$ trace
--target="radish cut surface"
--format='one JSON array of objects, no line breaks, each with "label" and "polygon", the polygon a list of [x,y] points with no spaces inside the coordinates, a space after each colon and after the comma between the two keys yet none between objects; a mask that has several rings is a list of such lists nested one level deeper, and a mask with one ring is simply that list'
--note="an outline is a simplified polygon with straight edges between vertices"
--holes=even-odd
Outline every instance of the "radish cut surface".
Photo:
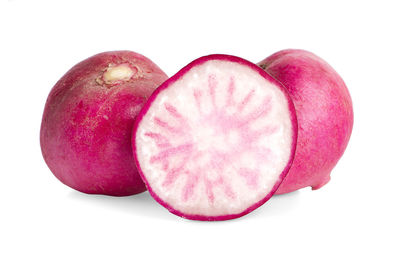
[{"label": "radish cut surface", "polygon": [[133,132],[132,138],[134,154],[139,171],[151,195],[161,204],[173,213],[186,218],[200,220],[223,220],[235,218],[248,213],[261,205],[271,197],[285,176],[292,162],[296,143],[297,125],[293,104],[285,90],[280,84],[255,65],[238,57],[223,55],[210,55],[195,60],[163,84],[153,93],[138,116]]}]

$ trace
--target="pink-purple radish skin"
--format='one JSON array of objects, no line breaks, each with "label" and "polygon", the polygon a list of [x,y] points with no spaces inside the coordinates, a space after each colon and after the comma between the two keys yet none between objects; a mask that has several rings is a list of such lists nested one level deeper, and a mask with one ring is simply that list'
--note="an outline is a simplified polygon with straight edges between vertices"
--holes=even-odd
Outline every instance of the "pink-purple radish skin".
[{"label": "pink-purple radish skin", "polygon": [[276,194],[286,193],[310,186],[314,189],[318,189],[325,185],[330,179],[330,175],[332,170],[342,156],[349,141],[353,124],[353,114],[352,101],[348,90],[343,80],[333,68],[326,62],[312,53],[302,50],[284,50],[274,54],[257,64],[286,87],[295,105],[299,128],[295,158],[291,169],[279,188]]},{"label": "pink-purple radish skin", "polygon": [[131,133],[134,120],[147,99],[158,86],[167,79],[167,75],[151,61],[142,55],[129,51],[114,51],[97,54],[79,63],[68,71],[56,84],[51,91],[46,103],[41,126],[40,140],[43,156],[50,169],[59,180],[72,188],[85,193],[119,196],[131,195],[145,191],[145,186],[140,177],[135,166],[131,146]]},{"label": "pink-purple radish skin", "polygon": [[285,176],[292,162],[296,145],[297,123],[293,103],[282,85],[254,64],[237,57],[225,55],[211,55],[197,59],[185,67],[155,90],[139,114],[133,130],[132,143],[136,165],[150,193],[157,201],[171,212],[186,219],[214,221],[232,219],[245,215],[260,206],[272,196]]}]

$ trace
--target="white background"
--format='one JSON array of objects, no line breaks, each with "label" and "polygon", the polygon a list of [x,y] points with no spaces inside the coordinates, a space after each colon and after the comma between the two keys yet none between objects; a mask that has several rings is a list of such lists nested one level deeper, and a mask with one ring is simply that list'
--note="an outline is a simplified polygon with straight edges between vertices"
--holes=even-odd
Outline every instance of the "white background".
[{"label": "white background", "polygon": [[[15,1],[2,1],[0,5],[0,161],[0,259],[275,259],[400,259],[400,200],[399,139],[400,129],[400,8],[397,1],[249,1],[119,1]],[[53,176],[42,159],[39,142],[39,128],[46,98],[51,88],[62,75],[76,63],[98,52],[123,49],[133,50],[150,58],[170,76],[193,59],[212,53],[232,54],[256,62],[284,48],[302,48],[313,52],[329,62],[345,80],[352,96],[354,105],[355,121],[352,137],[346,152],[333,172],[331,182],[317,192],[308,188],[286,195],[276,196],[251,214],[236,220],[212,223],[185,220],[171,214],[152,199],[147,192],[140,195],[120,198],[82,194],[63,185]]]}]

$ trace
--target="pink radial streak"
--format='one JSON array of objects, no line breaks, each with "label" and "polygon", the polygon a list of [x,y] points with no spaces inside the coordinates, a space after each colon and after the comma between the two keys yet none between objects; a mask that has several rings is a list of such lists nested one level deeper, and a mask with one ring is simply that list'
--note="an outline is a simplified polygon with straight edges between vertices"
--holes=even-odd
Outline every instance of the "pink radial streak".
[{"label": "pink radial streak", "polygon": [[216,108],[216,96],[215,92],[217,85],[217,83],[215,75],[210,75],[208,79],[209,94],[210,94],[211,99],[213,107]]},{"label": "pink radial streak", "polygon": [[235,89],[235,85],[233,77],[231,77],[230,80],[228,88],[228,91],[226,101],[226,107],[228,107],[234,105],[233,94],[234,96]]}]

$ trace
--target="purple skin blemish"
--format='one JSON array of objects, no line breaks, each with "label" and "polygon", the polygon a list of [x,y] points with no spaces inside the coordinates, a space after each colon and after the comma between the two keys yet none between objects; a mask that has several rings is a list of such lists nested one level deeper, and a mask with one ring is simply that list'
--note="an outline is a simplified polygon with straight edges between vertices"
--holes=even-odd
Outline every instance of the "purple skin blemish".
[{"label": "purple skin blemish", "polygon": [[[171,145],[167,137],[159,133],[151,132],[146,132],[145,136],[152,139],[160,150],[157,154],[150,157],[150,164],[161,164],[165,175],[162,186],[169,188],[180,178],[186,178],[181,195],[181,201],[186,202],[197,194],[197,190],[202,182],[205,188],[205,195],[211,205],[215,200],[215,189],[221,189],[226,198],[234,200],[238,197],[233,190],[229,181],[229,174],[237,174],[250,189],[258,188],[260,173],[260,168],[241,168],[235,171],[227,173],[226,169],[240,159],[243,154],[250,154],[255,160],[257,165],[269,160],[274,155],[270,149],[259,147],[257,143],[261,137],[274,134],[278,128],[271,125],[255,130],[250,127],[251,123],[268,115],[271,110],[271,97],[266,97],[261,104],[249,112],[245,112],[245,108],[250,105],[256,92],[252,88],[238,103],[233,99],[236,89],[234,76],[230,77],[226,91],[225,106],[219,109],[216,103],[216,91],[220,86],[215,75],[211,74],[208,78],[206,93],[198,89],[193,90],[193,95],[196,106],[201,119],[201,124],[209,127],[212,131],[210,138],[222,136],[222,140],[230,147],[222,149],[216,145],[205,150],[195,140],[194,134],[199,129],[193,129],[188,123],[188,119],[183,116],[175,106],[169,103],[164,103],[164,108],[172,118],[176,119],[178,125],[174,126],[156,116],[152,119],[161,132],[165,130],[171,134],[182,136],[183,144]],[[208,114],[203,113],[202,106],[207,98],[211,101],[212,109]],[[204,162],[188,169],[186,165],[188,161],[200,161]],[[226,107],[235,107],[233,114],[227,114]],[[175,167],[170,168],[171,162],[176,160],[182,158]],[[228,141],[232,133],[236,134],[233,143]],[[217,174],[213,178],[209,176],[210,171]]]}]

